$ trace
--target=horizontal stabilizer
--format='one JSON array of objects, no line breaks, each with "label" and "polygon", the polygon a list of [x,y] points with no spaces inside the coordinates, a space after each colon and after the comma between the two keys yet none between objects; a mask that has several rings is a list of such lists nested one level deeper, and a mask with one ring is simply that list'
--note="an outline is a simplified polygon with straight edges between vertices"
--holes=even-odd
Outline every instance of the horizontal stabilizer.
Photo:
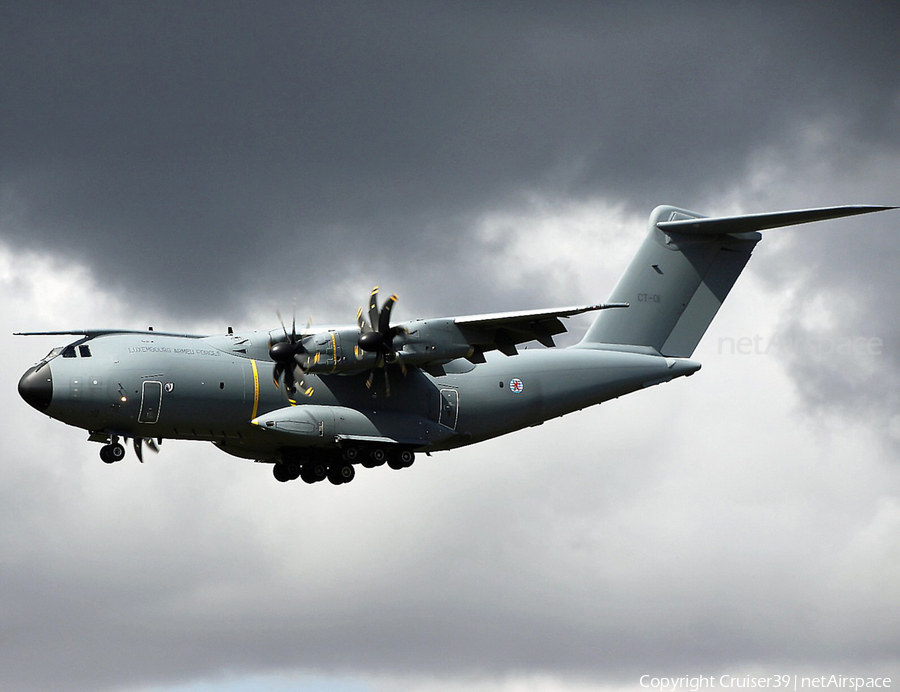
[{"label": "horizontal stabilizer", "polygon": [[656,227],[663,231],[708,236],[752,232],[862,214],[895,209],[891,206],[853,205],[789,211],[722,217],[680,218],[657,222]]}]

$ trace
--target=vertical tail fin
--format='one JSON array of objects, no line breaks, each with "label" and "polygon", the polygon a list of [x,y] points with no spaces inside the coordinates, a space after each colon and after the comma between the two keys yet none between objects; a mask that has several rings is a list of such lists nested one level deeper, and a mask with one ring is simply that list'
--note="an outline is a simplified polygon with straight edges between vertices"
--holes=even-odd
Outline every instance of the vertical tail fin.
[{"label": "vertical tail fin", "polygon": [[637,254],[614,289],[608,302],[630,303],[630,309],[603,311],[581,341],[584,346],[602,345],[640,347],[671,357],[690,357],[749,259],[756,244],[761,238],[760,230],[891,209],[895,207],[863,206],[835,207],[730,217],[708,218],[696,213],[669,206],[659,206],[650,214],[648,234]]}]

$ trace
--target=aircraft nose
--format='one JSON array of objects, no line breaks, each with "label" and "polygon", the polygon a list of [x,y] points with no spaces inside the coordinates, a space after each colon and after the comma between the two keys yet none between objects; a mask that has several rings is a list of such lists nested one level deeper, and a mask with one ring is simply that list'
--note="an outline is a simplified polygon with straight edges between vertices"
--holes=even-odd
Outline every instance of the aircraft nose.
[{"label": "aircraft nose", "polygon": [[47,409],[52,400],[53,388],[52,376],[49,365],[45,364],[33,367],[26,371],[20,380],[18,386],[19,395],[30,405],[41,412]]}]

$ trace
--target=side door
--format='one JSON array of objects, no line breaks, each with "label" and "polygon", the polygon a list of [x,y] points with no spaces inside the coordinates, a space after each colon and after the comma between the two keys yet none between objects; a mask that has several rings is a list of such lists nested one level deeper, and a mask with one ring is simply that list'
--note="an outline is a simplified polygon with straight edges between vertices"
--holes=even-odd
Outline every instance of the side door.
[{"label": "side door", "polygon": [[459,407],[459,393],[457,389],[443,388],[440,391],[438,423],[455,430],[458,421]]},{"label": "side door", "polygon": [[158,381],[144,381],[142,384],[142,393],[141,404],[138,419],[138,423],[153,424],[158,423],[161,408],[163,389],[162,383]]}]

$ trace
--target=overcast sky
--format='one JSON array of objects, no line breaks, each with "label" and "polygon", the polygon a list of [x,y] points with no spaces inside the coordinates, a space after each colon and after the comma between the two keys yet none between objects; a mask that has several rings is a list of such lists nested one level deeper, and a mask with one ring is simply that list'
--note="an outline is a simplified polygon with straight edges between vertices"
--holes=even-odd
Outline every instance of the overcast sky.
[{"label": "overcast sky", "polygon": [[[11,337],[12,331],[113,326],[196,331],[272,328],[276,309],[320,322],[351,321],[374,283],[400,295],[396,318],[571,305],[604,300],[641,241],[650,209],[663,202],[717,215],[843,204],[900,204],[900,15],[890,3],[471,3],[5,2],[0,9],[0,261],[4,420],[0,434],[0,688],[146,692],[311,689],[346,692],[639,689],[639,676],[830,674],[900,677],[900,250],[900,211],[769,232],[694,356],[705,368],[694,376],[475,447],[421,459],[409,471],[362,470],[350,486],[277,484],[268,469],[229,457],[208,445],[168,441],[153,459],[104,466],[83,432],[45,418],[18,399],[15,382],[57,339]],[[591,322],[572,320],[574,339]]]}]

